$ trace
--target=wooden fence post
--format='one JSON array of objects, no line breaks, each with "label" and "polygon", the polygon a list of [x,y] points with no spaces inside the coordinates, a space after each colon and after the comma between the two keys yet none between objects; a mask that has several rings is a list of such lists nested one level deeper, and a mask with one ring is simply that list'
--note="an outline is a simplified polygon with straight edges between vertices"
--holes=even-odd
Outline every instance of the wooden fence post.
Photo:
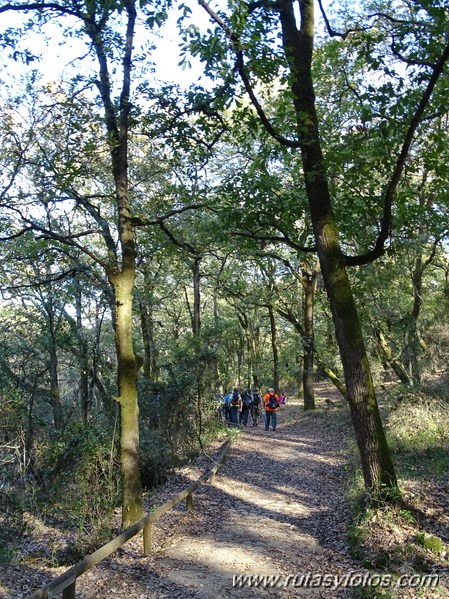
[{"label": "wooden fence post", "polygon": [[143,532],[143,538],[144,556],[148,555],[151,551],[152,539],[152,525],[153,524],[149,523],[144,527]]},{"label": "wooden fence post", "polygon": [[71,585],[67,587],[63,590],[63,599],[75,599],[75,598],[76,578]]},{"label": "wooden fence post", "polygon": [[223,445],[222,451],[215,465],[209,473],[203,475],[187,488],[149,514],[147,514],[116,537],[92,553],[86,556],[76,564],[42,588],[27,596],[26,599],[46,599],[63,593],[63,599],[75,599],[75,593],[76,579],[89,570],[105,558],[112,554],[126,542],[142,531],[143,535],[144,555],[148,555],[151,551],[152,531],[152,525],[168,511],[185,499],[187,504],[187,511],[193,511],[193,493],[200,485],[204,484],[210,479],[215,478],[215,474],[222,463],[232,441],[228,439]]}]

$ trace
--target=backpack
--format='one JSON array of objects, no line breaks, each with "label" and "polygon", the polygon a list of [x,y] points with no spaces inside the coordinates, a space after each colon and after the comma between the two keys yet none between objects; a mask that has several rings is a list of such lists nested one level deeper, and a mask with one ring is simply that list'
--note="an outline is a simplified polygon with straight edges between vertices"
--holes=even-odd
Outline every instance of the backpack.
[{"label": "backpack", "polygon": [[230,402],[232,406],[238,406],[239,404],[240,397],[238,393],[233,393]]},{"label": "backpack", "polygon": [[252,403],[252,398],[250,394],[245,392],[242,397],[244,407],[250,407]]},{"label": "backpack", "polygon": [[275,409],[279,407],[279,402],[276,398],[274,394],[270,394],[269,397],[268,404],[267,402],[267,407],[271,409]]},{"label": "backpack", "polygon": [[259,406],[261,401],[261,398],[259,393],[254,392],[252,396],[252,405],[257,406]]}]

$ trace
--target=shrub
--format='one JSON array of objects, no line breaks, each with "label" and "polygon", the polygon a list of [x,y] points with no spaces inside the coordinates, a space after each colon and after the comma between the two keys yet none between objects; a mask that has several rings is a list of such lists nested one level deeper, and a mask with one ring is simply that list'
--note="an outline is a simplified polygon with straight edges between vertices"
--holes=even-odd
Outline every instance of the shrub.
[{"label": "shrub", "polygon": [[447,471],[449,464],[449,411],[446,403],[422,393],[416,396],[408,396],[390,415],[388,422],[388,435],[392,450],[401,457],[400,463],[404,466],[407,473],[414,472],[418,473],[430,469],[433,474],[443,474]]}]

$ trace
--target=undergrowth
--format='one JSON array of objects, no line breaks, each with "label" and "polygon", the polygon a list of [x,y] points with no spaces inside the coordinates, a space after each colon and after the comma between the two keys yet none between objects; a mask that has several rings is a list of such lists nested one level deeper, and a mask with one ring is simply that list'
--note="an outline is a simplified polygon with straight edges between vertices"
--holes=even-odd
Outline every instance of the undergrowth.
[{"label": "undergrowth", "polygon": [[[120,474],[118,426],[112,421],[84,424],[77,422],[70,423],[62,432],[52,435],[43,435],[36,440],[35,459],[32,473],[18,477],[11,472],[9,486],[0,488],[0,563],[24,563],[57,566],[73,564],[106,543],[117,534],[117,526],[120,516]],[[171,408],[166,410],[150,408],[143,401],[141,445],[141,477],[144,490],[149,490],[163,482],[173,469],[197,456],[201,446],[205,447],[215,438],[224,434],[224,426],[214,414],[212,403],[209,412],[205,409],[204,423],[201,440],[196,431],[196,422],[185,411],[184,402],[179,402],[178,410],[173,407],[177,394],[165,389],[156,396],[158,400],[170,403]],[[151,419],[155,413],[158,417],[154,423]]]},{"label": "undergrowth", "polygon": [[73,563],[110,539],[113,515],[119,499],[119,477],[116,438],[113,431],[99,430],[75,422],[45,445],[40,445],[36,460],[36,470],[40,477],[29,477],[23,481],[20,488],[13,488],[11,495],[13,499],[4,515],[4,523],[7,531],[13,531],[13,535],[0,532],[4,549],[0,558],[5,561],[46,563],[55,566]]},{"label": "undergrowth", "polygon": [[363,480],[360,472],[354,473],[350,493],[354,509],[354,522],[349,532],[349,538],[353,556],[365,568],[390,575],[396,583],[404,573],[421,575],[423,585],[414,587],[396,588],[394,584],[388,588],[360,589],[356,595],[362,599],[413,597],[431,598],[448,596],[449,591],[441,579],[438,588],[426,588],[432,575],[447,574],[449,566],[449,519],[448,482],[444,475],[449,471],[449,404],[445,388],[441,394],[438,387],[412,392],[399,386],[388,392],[388,397],[382,398],[386,424],[386,430],[398,477],[401,499],[394,502],[372,504],[363,491]]}]

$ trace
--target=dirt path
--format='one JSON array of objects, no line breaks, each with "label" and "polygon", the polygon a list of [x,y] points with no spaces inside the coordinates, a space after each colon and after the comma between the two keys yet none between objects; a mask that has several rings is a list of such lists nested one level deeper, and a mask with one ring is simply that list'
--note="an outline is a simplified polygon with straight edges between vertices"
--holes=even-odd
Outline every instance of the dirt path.
[{"label": "dirt path", "polygon": [[[288,405],[280,412],[277,432],[265,432],[262,426],[247,428],[233,445],[214,485],[204,485],[194,495],[194,513],[187,513],[185,505],[181,503],[155,525],[152,555],[143,558],[140,539],[132,540],[120,551],[77,580],[77,597],[84,599],[103,599],[111,597],[119,599],[147,599],[185,597],[211,598],[238,597],[318,597],[334,599],[351,596],[349,588],[312,588],[318,574],[344,576],[350,571],[363,572],[359,564],[351,560],[346,542],[349,515],[344,493],[345,483],[345,439],[350,429],[349,424],[336,425],[335,412],[344,409],[332,406],[323,414],[304,414],[299,405]],[[150,498],[147,507],[159,505],[200,476],[212,462],[204,456],[192,465],[181,470]],[[259,576],[259,586],[249,586],[244,576]],[[65,570],[59,568],[45,571],[50,578]],[[309,586],[299,586],[301,579],[308,576]],[[28,593],[43,584],[42,577],[38,586],[26,586]],[[5,597],[24,597],[27,593],[21,594],[17,588],[17,593]],[[241,587],[232,584],[235,576],[239,577]],[[322,394],[321,405],[326,406]]]}]

